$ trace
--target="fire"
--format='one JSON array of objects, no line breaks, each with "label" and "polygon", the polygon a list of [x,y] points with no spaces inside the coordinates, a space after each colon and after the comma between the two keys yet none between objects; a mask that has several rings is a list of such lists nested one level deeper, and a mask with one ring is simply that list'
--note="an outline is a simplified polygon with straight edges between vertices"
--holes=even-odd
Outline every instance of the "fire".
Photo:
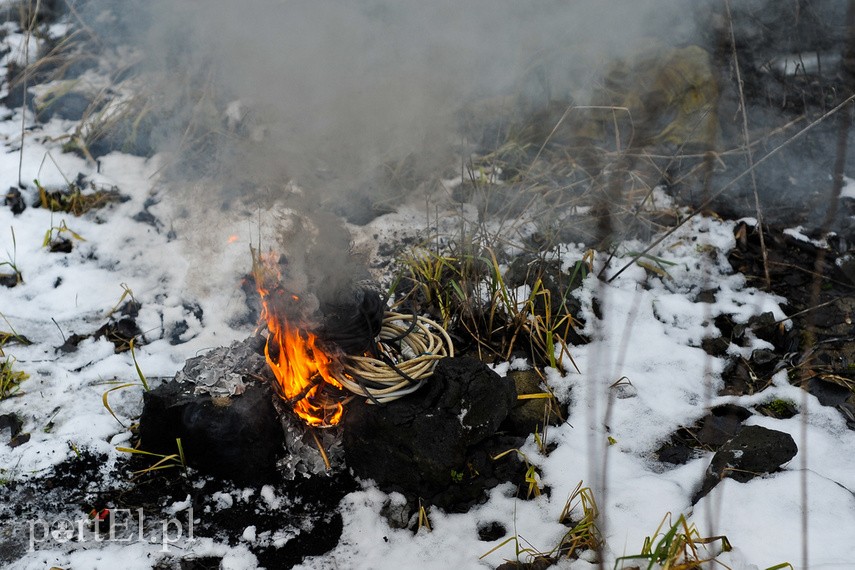
[{"label": "fire", "polygon": [[307,330],[301,330],[285,316],[286,298],[293,303],[299,300],[298,296],[287,294],[281,287],[269,288],[266,282],[274,273],[279,280],[278,271],[271,270],[271,260],[256,258],[254,262],[254,272],[263,307],[261,319],[267,326],[269,334],[265,348],[265,357],[277,380],[280,396],[292,406],[295,412],[310,425],[323,427],[335,425],[340,421],[344,407],[328,395],[328,385],[342,390],[342,386],[333,373],[338,362],[319,346],[316,335]]},{"label": "fire", "polygon": [[[336,380],[331,371],[333,360],[316,345],[316,336],[309,332],[302,332],[292,326],[286,321],[267,317],[267,324],[270,332],[265,349],[265,354],[267,361],[278,381],[284,399],[292,403],[294,411],[311,425],[331,426],[339,423],[343,410],[341,402],[327,403],[323,395],[324,382],[341,389],[341,384]],[[279,354],[270,354],[277,350]]]},{"label": "fire", "polygon": [[228,243],[231,244],[235,243],[239,240],[239,236],[237,234],[233,234],[228,237]]}]

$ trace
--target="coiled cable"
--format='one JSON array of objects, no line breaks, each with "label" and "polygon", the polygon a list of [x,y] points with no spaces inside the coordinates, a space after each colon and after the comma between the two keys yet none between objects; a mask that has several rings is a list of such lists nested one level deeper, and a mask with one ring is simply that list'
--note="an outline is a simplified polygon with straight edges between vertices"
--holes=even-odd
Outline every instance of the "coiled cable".
[{"label": "coiled cable", "polygon": [[405,314],[391,311],[384,314],[379,334],[369,356],[344,356],[342,360],[343,368],[337,378],[345,388],[357,395],[368,398],[372,403],[381,404],[392,401],[418,390],[433,373],[437,360],[455,355],[450,337],[442,327],[430,319],[413,314]]}]

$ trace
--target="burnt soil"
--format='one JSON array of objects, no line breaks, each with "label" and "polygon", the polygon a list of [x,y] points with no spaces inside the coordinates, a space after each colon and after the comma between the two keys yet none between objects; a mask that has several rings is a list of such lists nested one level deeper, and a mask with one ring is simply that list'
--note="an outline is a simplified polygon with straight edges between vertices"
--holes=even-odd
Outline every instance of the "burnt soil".
[{"label": "burnt soil", "polygon": [[[145,511],[146,521],[169,517],[161,514],[172,504],[189,500],[195,518],[194,537],[209,537],[233,546],[240,543],[245,529],[254,525],[257,539],[247,545],[257,558],[260,566],[270,569],[291,568],[305,557],[325,553],[338,543],[342,530],[342,520],[337,504],[346,494],[358,489],[357,481],[346,472],[291,481],[280,480],[271,482],[267,491],[273,490],[274,501],[266,501],[261,495],[261,488],[244,488],[176,466],[153,474],[134,475],[134,471],[149,467],[152,460],[135,457],[109,467],[106,457],[82,450],[78,455],[58,465],[41,476],[21,482],[12,481],[0,486],[0,519],[22,522],[10,526],[13,536],[0,536],[0,562],[12,562],[27,550],[28,522],[50,513],[51,520],[63,517],[76,521],[89,515],[93,511],[125,509],[135,513],[140,507]],[[180,551],[172,550],[176,557],[165,557],[154,567],[160,570],[219,568],[220,558],[179,559]],[[217,493],[233,496],[232,505],[223,504]],[[183,522],[186,518],[186,512],[179,512],[174,516]],[[136,521],[132,520],[131,534],[137,533]],[[145,536],[154,536],[152,528],[145,528]],[[279,536],[278,546],[272,543]]]}]

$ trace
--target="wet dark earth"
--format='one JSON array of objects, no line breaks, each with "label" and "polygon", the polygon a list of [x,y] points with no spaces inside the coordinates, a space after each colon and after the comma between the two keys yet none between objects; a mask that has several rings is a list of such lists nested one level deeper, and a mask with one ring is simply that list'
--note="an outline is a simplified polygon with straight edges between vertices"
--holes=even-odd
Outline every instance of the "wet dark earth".
[{"label": "wet dark earth", "polygon": [[[94,519],[101,517],[100,536],[107,540],[110,512],[121,537],[141,537],[154,542],[162,541],[161,520],[173,518],[177,521],[170,532],[192,533],[196,539],[208,537],[233,546],[241,543],[248,527],[254,530],[255,538],[250,546],[260,565],[269,568],[290,568],[307,556],[325,553],[338,543],[342,529],[342,519],[336,507],[344,495],[359,488],[355,479],[345,471],[333,475],[271,482],[265,487],[245,488],[176,466],[163,471],[140,475],[133,472],[151,466],[149,459],[135,458],[110,468],[106,464],[106,458],[83,450],[79,455],[57,466],[42,476],[24,481],[11,481],[0,487],[3,519],[13,523],[3,528],[12,536],[3,536],[0,545],[0,561],[11,562],[21,557],[32,544],[35,549],[55,546],[38,525],[31,532],[31,521],[38,521],[49,512],[52,521],[64,518],[75,523],[73,539],[93,540],[98,534]],[[175,569],[188,570],[220,568],[220,557],[187,557],[172,549],[174,556],[167,555],[153,567],[160,570]],[[183,509],[170,515],[169,506],[179,503]],[[76,530],[79,520],[85,527],[81,534]],[[141,531],[139,515],[143,514]]]}]

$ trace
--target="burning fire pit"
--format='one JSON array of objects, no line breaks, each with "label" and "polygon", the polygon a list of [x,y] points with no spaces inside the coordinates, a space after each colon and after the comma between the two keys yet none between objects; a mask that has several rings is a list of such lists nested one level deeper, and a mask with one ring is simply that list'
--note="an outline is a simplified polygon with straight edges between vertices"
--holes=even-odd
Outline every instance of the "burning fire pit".
[{"label": "burning fire pit", "polygon": [[[247,483],[333,472],[346,463],[361,477],[375,479],[381,487],[424,498],[437,497],[451,505],[463,496],[472,503],[483,488],[494,486],[508,474],[499,475],[490,457],[520,444],[520,439],[495,436],[515,401],[513,381],[501,377],[477,360],[455,358],[450,337],[439,325],[423,317],[388,311],[383,295],[368,287],[353,287],[337,301],[312,312],[311,303],[283,286],[283,258],[253,253],[253,275],[261,301],[262,334],[190,360],[176,378],[145,394],[145,406],[140,422],[141,447],[152,452],[172,453],[180,437],[188,464],[213,475]],[[510,453],[500,471],[516,465]],[[458,485],[449,496],[446,487]]]},{"label": "burning fire pit", "polygon": [[253,273],[263,306],[261,318],[269,332],[263,353],[276,379],[274,387],[281,398],[293,407],[294,412],[311,426],[330,427],[340,423],[344,404],[354,398],[346,392],[367,398],[376,404],[389,402],[418,390],[431,374],[438,360],[453,355],[453,346],[446,332],[433,321],[412,315],[384,311],[385,305],[383,297],[372,289],[360,289],[355,303],[336,307],[324,312],[326,319],[321,328],[321,337],[314,333],[309,325],[296,325],[294,320],[307,320],[295,315],[299,311],[300,297],[281,288],[282,277],[280,265],[274,256],[260,256],[253,253]]}]

